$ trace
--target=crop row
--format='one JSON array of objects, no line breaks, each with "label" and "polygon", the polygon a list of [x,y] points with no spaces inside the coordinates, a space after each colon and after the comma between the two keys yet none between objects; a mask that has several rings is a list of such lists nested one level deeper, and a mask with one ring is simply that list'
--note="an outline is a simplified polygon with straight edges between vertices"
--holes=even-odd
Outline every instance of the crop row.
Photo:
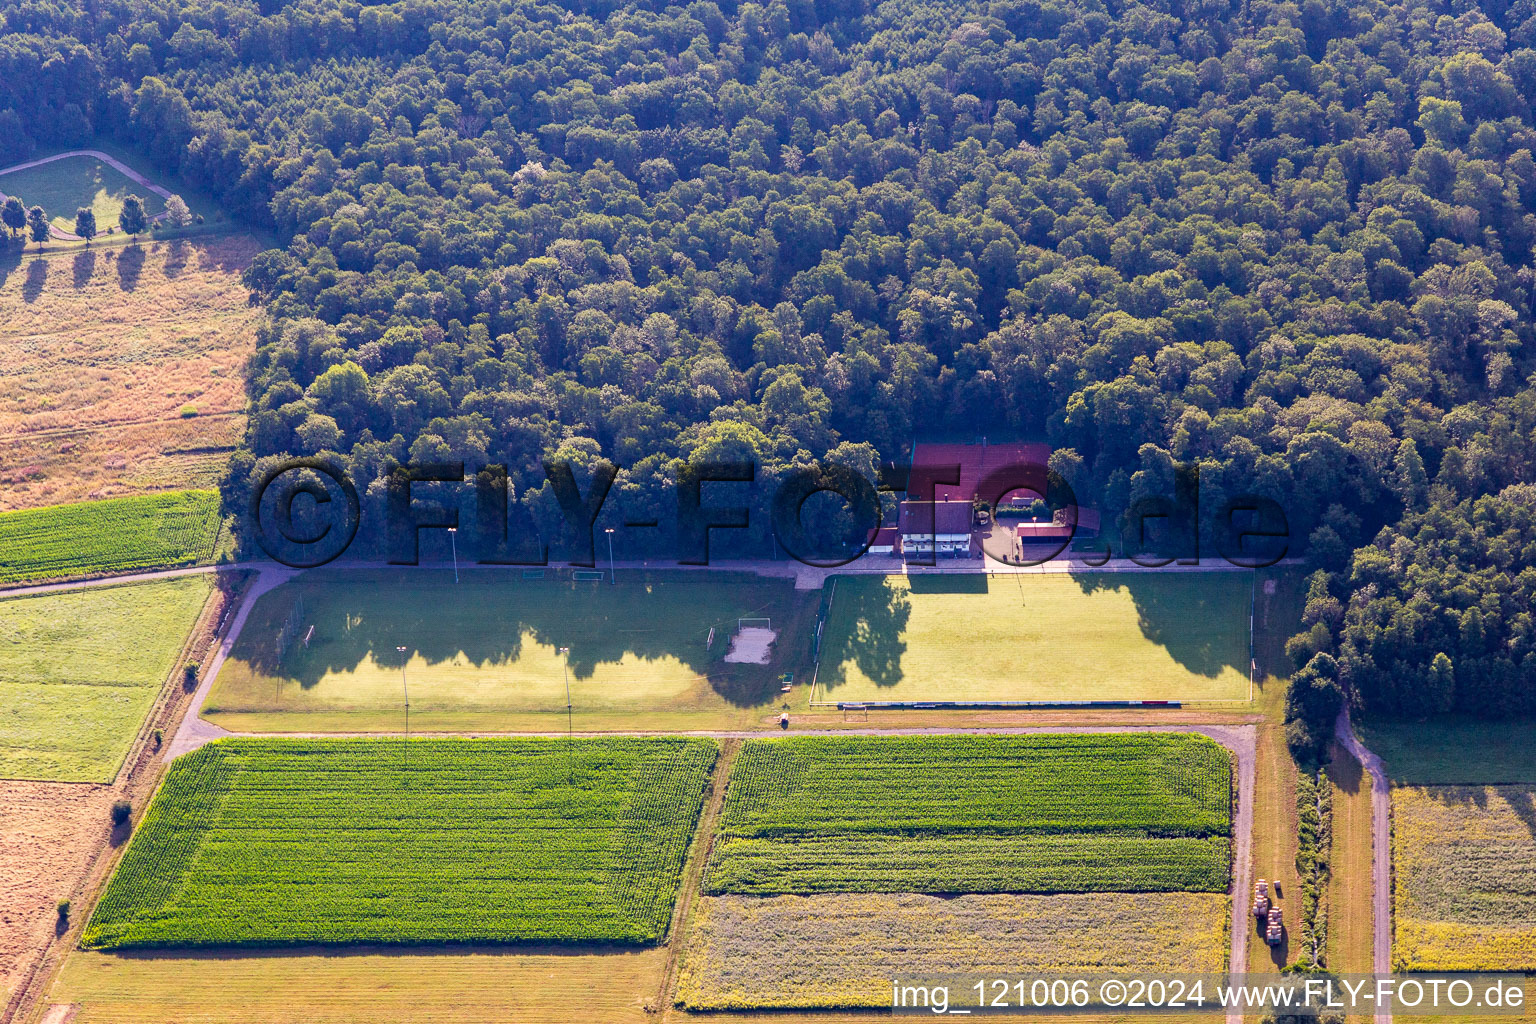
[{"label": "crop row", "polygon": [[211,490],[187,490],[0,513],[0,584],[66,576],[194,564],[212,559],[220,525],[219,494]]},{"label": "crop row", "polygon": [[809,737],[747,742],[734,766],[720,824],[722,833],[731,836],[844,835],[861,832],[930,833],[1141,833],[1152,836],[1209,836],[1230,834],[1230,754],[1216,742],[1194,734],[1135,734],[895,737],[875,741],[854,737]]},{"label": "crop row", "polygon": [[971,834],[903,836],[865,833],[843,836],[809,836],[796,839],[727,837],[714,847],[706,874],[705,891],[711,894],[803,894],[836,892],[1015,893],[1227,891],[1230,863],[1229,844],[1225,838],[1149,838],[1141,836],[1077,835],[981,835]]},{"label": "crop row", "polygon": [[275,945],[303,943],[524,941],[650,943],[665,936],[687,847],[718,747],[708,740],[550,740],[413,740],[382,740],[265,740],[220,742],[175,763],[82,937],[90,947]]}]

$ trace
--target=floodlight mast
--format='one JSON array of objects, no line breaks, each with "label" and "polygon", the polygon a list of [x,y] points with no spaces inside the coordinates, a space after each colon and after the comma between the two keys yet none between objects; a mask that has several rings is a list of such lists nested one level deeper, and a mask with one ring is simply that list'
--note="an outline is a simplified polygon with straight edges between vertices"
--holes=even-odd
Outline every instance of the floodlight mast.
[{"label": "floodlight mast", "polygon": [[610,552],[610,585],[615,585],[615,568],[613,542],[614,528],[604,528],[607,535]]},{"label": "floodlight mast", "polygon": [[447,527],[447,533],[449,534],[452,546],[455,583],[459,584],[459,574],[456,551],[456,539],[457,527]]},{"label": "floodlight mast", "polygon": [[[402,685],[404,694],[405,720],[405,743],[403,749],[403,771],[408,773],[409,733],[409,706],[408,685],[406,679],[406,646],[397,646],[397,652],[401,655]],[[408,777],[404,784],[408,786]]]}]

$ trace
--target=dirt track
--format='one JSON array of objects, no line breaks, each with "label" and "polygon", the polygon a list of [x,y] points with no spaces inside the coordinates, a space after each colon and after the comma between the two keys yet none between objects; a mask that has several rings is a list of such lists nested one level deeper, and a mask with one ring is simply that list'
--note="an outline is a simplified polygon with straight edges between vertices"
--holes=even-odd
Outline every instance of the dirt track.
[{"label": "dirt track", "polygon": [[[1336,738],[1361,764],[1371,779],[1372,836],[1373,972],[1387,975],[1391,970],[1391,904],[1390,801],[1390,791],[1384,766],[1380,758],[1363,746],[1354,731],[1346,708],[1342,708],[1336,721]],[[1375,1016],[1376,1024],[1390,1024],[1392,1017],[1391,1011],[1379,1011]]]}]

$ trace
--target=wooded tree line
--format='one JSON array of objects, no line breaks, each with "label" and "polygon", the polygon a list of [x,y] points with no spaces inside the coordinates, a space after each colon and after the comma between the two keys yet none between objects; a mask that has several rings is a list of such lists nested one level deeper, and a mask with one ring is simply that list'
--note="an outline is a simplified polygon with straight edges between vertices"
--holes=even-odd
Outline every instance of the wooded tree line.
[{"label": "wooded tree line", "polygon": [[[1199,462],[1205,506],[1246,491],[1274,498],[1287,510],[1294,544],[1323,574],[1298,659],[1319,662],[1370,709],[1401,714],[1504,708],[1536,692],[1530,653],[1531,551],[1477,524],[1518,520],[1533,473],[1531,311],[1536,235],[1536,5],[1519,2],[964,0],[776,0],[766,3],[566,2],[96,0],[9,5],[0,16],[0,144],[8,160],[103,133],[123,140],[293,242],[259,256],[247,280],[270,314],[248,382],[254,415],[228,488],[234,508],[263,460],[284,453],[336,453],[376,503],[381,472],[402,459],[508,463],[516,497],[541,516],[544,457],[619,464],[613,499],[628,519],[669,518],[676,459],[755,458],[765,478],[824,457],[862,466],[904,455],[915,433],[1045,437],[1078,496],[1114,515],[1145,494],[1171,494],[1174,464]],[[626,538],[631,555],[668,539]]]}]

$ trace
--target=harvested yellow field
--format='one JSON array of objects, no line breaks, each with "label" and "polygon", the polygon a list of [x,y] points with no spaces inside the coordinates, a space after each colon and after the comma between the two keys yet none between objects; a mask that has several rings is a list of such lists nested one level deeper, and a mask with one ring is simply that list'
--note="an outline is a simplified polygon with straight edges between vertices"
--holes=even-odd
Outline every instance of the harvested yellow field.
[{"label": "harvested yellow field", "polygon": [[0,270],[0,485],[0,511],[165,489],[213,485],[244,428],[243,365],[254,349],[256,309],[239,277],[261,245],[247,235],[29,256]]},{"label": "harvested yellow field", "polygon": [[567,1024],[576,1019],[621,1024],[651,1020],[644,1007],[657,998],[667,951],[659,949],[607,954],[511,954],[502,950],[295,955],[280,953],[201,958],[148,954],[126,957],[77,951],[70,956],[47,998],[46,1005],[78,1008],[71,1024],[363,1024],[386,1021],[396,1024]]},{"label": "harvested yellow field", "polygon": [[1197,973],[1221,971],[1225,966],[1227,898],[1224,894],[1164,893],[1135,895],[1136,919],[1158,923],[1145,930],[1128,926],[1126,895],[1098,893],[1062,895],[970,895],[950,898],[907,894],[836,894],[766,897],[723,896],[702,898],[683,951],[676,992],[677,1004],[692,1010],[889,1007],[892,978],[897,975],[986,974],[1009,975],[1032,969]]},{"label": "harvested yellow field", "polygon": [[1402,970],[1477,971],[1536,970],[1536,786],[1405,786],[1394,791],[1395,936],[1393,946],[1394,968]]}]

